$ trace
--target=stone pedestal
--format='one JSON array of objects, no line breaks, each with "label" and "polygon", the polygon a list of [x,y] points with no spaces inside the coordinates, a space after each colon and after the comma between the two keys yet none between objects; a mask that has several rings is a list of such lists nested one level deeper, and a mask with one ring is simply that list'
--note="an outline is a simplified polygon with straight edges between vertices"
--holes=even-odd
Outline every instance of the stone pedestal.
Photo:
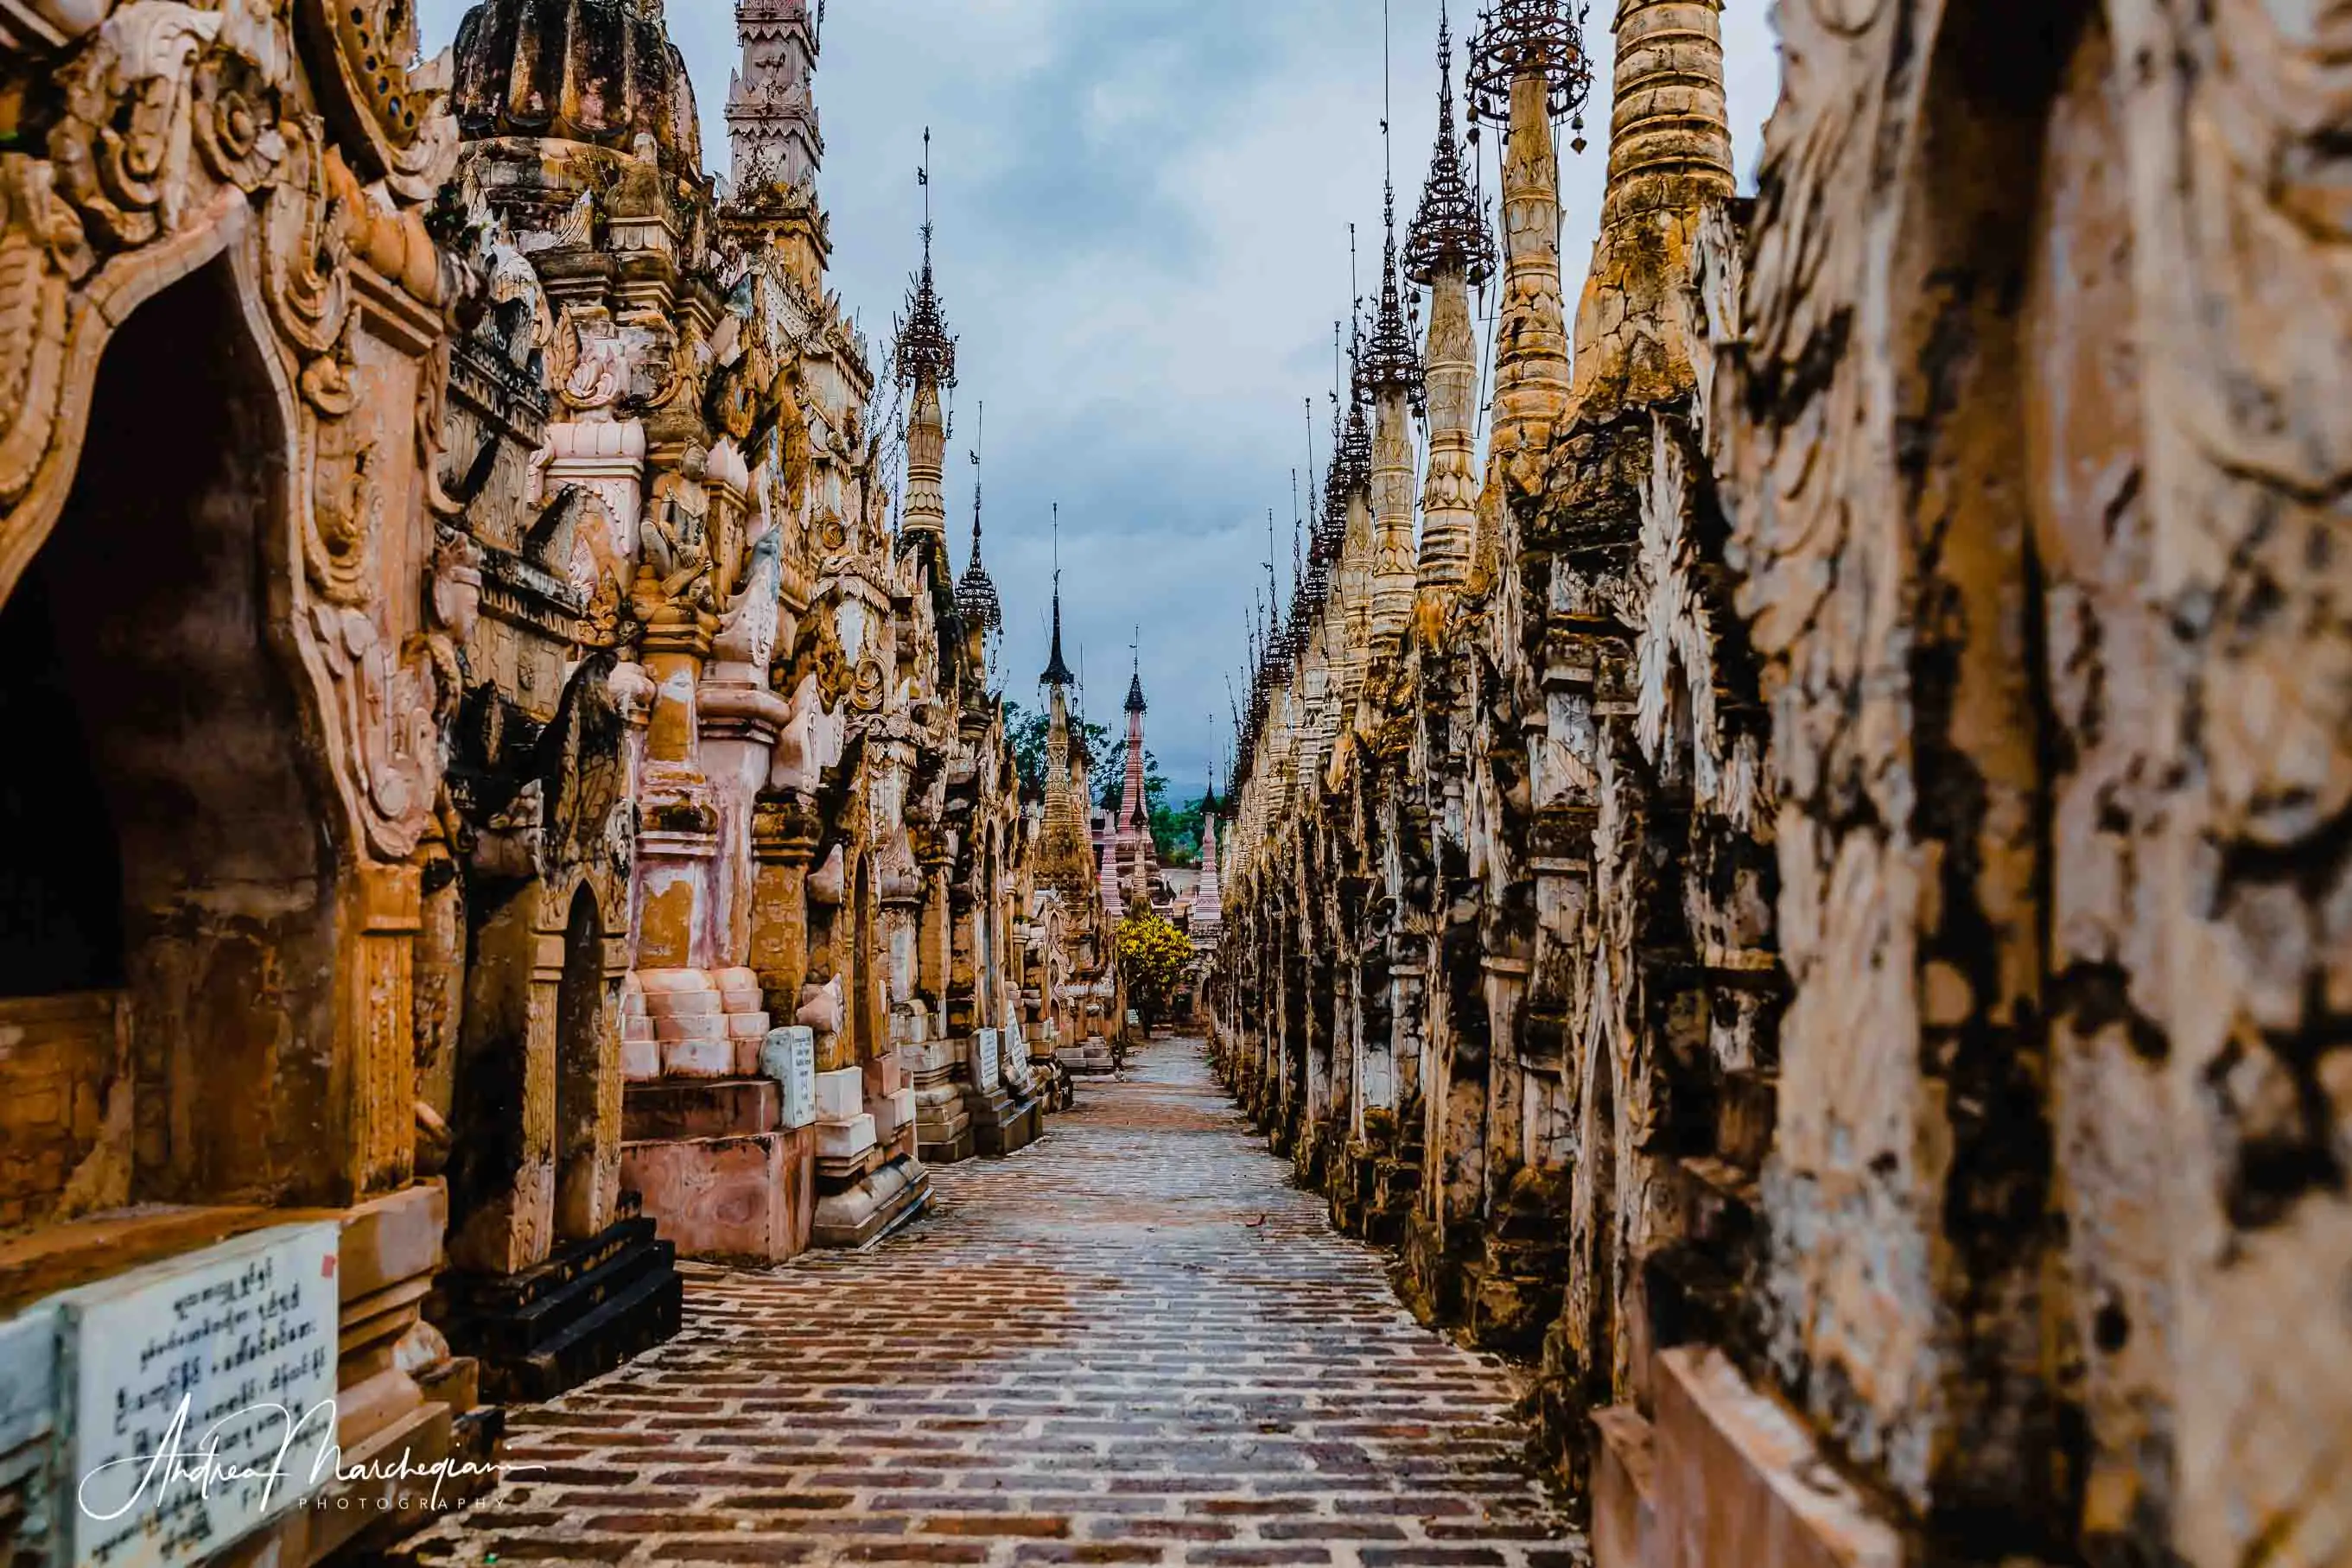
[{"label": "stone pedestal", "polygon": [[687,1257],[772,1264],[796,1256],[809,1247],[814,1218],[819,1138],[812,1031],[792,1028],[769,1031],[755,1041],[735,1040],[734,1064],[751,1071],[702,1080],[676,1077],[628,1086],[624,1105],[623,1180],[640,1192],[663,1239]]},{"label": "stone pedestal", "polygon": [[1072,1073],[1083,1076],[1099,1076],[1111,1074],[1115,1065],[1108,1038],[1103,1035],[1090,1035],[1077,1041],[1069,1049],[1060,1053],[1061,1063]]},{"label": "stone pedestal", "polygon": [[1567,1172],[1522,1169],[1516,1175],[1484,1229],[1484,1249],[1475,1288],[1465,1302],[1470,1336],[1480,1348],[1526,1354],[1539,1346],[1547,1328],[1559,1318],[1569,1275],[1567,1218],[1572,1211],[1570,1179]]},{"label": "stone pedestal", "polygon": [[658,1213],[660,1234],[685,1257],[770,1265],[791,1259],[808,1248],[814,1207],[813,1186],[815,1136],[812,1128],[625,1145],[625,1178],[646,1190]]},{"label": "stone pedestal", "polygon": [[965,1107],[969,1082],[962,1042],[935,1033],[927,1011],[919,1005],[896,1009],[891,1022],[898,1067],[904,1083],[914,1094],[919,1156],[926,1164],[951,1164],[969,1158],[974,1153],[970,1114]]},{"label": "stone pedestal", "polygon": [[1405,1304],[1424,1326],[1444,1326],[1462,1322],[1468,1300],[1474,1296],[1483,1262],[1483,1239],[1476,1228],[1457,1221],[1442,1233],[1427,1215],[1416,1210],[1406,1222],[1397,1288]]},{"label": "stone pedestal", "polygon": [[[830,1248],[861,1248],[913,1217],[929,1198],[929,1177],[914,1157],[918,1109],[914,1091],[898,1085],[895,1058],[815,1074],[816,1211],[811,1237],[814,1245]],[[877,1080],[869,1095],[869,1071]]]},{"label": "stone pedestal", "polygon": [[966,1099],[974,1145],[979,1154],[1002,1158],[1034,1142],[1042,1131],[1043,1112],[1035,1098],[1017,1092],[1003,1071],[1003,1034],[995,1029],[979,1030],[966,1048],[972,1084]]},{"label": "stone pedestal", "polygon": [[911,1158],[900,1157],[881,1165],[868,1176],[819,1199],[813,1237],[815,1246],[852,1249],[867,1245],[912,1219],[929,1201],[931,1190],[929,1174]]}]

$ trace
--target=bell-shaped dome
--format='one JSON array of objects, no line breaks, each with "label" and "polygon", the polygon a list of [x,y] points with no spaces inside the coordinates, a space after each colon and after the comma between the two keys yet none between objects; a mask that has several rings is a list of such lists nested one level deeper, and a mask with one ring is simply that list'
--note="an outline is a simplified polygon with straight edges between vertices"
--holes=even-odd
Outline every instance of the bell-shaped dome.
[{"label": "bell-shaped dome", "polygon": [[640,135],[651,135],[671,169],[699,175],[702,166],[697,109],[684,58],[667,34],[659,0],[484,0],[467,13],[458,31],[453,110],[467,139],[509,136],[559,139],[629,151]]}]

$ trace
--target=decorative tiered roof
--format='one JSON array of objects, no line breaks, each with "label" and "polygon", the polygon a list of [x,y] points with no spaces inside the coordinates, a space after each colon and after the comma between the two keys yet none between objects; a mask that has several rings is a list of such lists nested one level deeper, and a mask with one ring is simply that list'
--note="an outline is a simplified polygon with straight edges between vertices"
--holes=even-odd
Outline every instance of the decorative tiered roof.
[{"label": "decorative tiered roof", "polygon": [[956,339],[949,333],[935,285],[931,253],[932,227],[928,222],[923,228],[924,257],[910,296],[908,314],[896,323],[896,349],[898,376],[902,384],[912,387],[928,377],[938,388],[952,388],[956,383]]},{"label": "decorative tiered roof", "polygon": [[1450,22],[1442,5],[1439,48],[1441,89],[1438,134],[1420,205],[1405,241],[1402,258],[1406,277],[1416,285],[1432,287],[1441,271],[1457,267],[1471,286],[1481,286],[1493,276],[1496,264],[1496,247],[1480,200],[1474,192],[1455,130],[1452,77]]},{"label": "decorative tiered roof", "polygon": [[1513,87],[1524,76],[1539,73],[1547,82],[1547,107],[1551,117],[1576,114],[1580,130],[1582,111],[1589,99],[1593,76],[1579,18],[1570,15],[1565,0],[1497,0],[1481,12],[1479,32],[1471,47],[1465,86],[1473,116],[1500,127],[1509,124]]},{"label": "decorative tiered roof", "polygon": [[1369,491],[1371,483],[1372,438],[1367,410],[1372,400],[1372,389],[1367,371],[1360,336],[1351,353],[1351,394],[1347,401],[1347,418],[1335,467],[1342,478],[1343,520],[1345,498],[1359,490]]}]

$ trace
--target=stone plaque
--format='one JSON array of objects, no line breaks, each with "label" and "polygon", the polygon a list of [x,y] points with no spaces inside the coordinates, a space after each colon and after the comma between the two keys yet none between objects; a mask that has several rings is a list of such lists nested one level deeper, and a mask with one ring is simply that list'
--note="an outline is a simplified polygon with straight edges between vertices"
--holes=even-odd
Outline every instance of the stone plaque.
[{"label": "stone plaque", "polygon": [[772,1030],[761,1046],[761,1071],[780,1084],[783,1126],[792,1130],[812,1124],[817,1118],[814,1029],[790,1026]]},{"label": "stone plaque", "polygon": [[73,1568],[159,1568],[203,1560],[294,1505],[333,1476],[341,1226],[331,1221],[275,1228],[58,1296],[67,1456],[57,1511],[67,1527]]},{"label": "stone plaque", "polygon": [[1001,1036],[996,1029],[982,1029],[976,1032],[973,1048],[974,1079],[976,1086],[984,1092],[999,1088],[1002,1079]]}]

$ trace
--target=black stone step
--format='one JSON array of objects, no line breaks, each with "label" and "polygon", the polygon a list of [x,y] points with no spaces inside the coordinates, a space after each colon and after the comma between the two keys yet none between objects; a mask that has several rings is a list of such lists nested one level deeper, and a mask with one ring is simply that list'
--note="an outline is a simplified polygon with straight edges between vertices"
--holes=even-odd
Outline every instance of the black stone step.
[{"label": "black stone step", "polygon": [[544,1401],[595,1378],[677,1334],[682,1321],[683,1281],[669,1265],[669,1244],[662,1243],[663,1267],[634,1277],[624,1289],[603,1299],[592,1311],[525,1356],[485,1364],[485,1382],[494,1396],[505,1400]]},{"label": "black stone step", "polygon": [[655,1239],[655,1222],[642,1216],[639,1196],[626,1193],[628,1215],[594,1238],[560,1249],[543,1263],[508,1276],[447,1272],[436,1281],[436,1291],[448,1298],[452,1316],[488,1313],[510,1314],[521,1312],[545,1298],[570,1289],[633,1249]]},{"label": "black stone step", "polygon": [[603,1266],[582,1276],[562,1291],[542,1294],[524,1307],[509,1311],[482,1312],[463,1318],[450,1330],[453,1344],[461,1332],[468,1342],[466,1348],[488,1360],[510,1361],[544,1353],[609,1301],[630,1294],[646,1279],[675,1275],[675,1244],[648,1238],[614,1253]]}]

